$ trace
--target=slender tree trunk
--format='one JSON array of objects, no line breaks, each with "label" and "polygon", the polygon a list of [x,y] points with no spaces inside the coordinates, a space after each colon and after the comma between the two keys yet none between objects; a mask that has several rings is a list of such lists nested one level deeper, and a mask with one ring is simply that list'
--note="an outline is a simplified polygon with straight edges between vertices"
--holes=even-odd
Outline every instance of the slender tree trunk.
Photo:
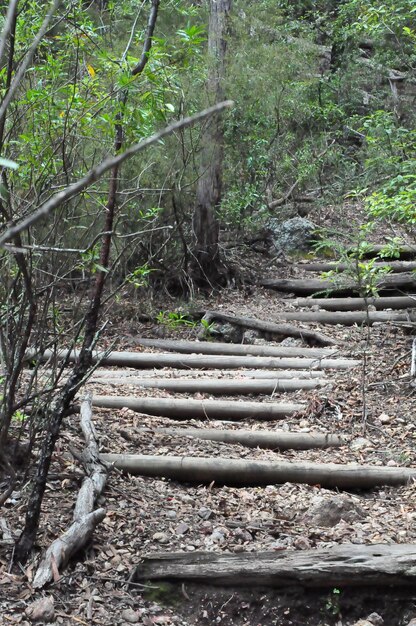
[{"label": "slender tree trunk", "polygon": [[[197,282],[214,286],[222,283],[221,266],[218,243],[219,231],[219,225],[216,216],[216,209],[220,203],[222,190],[222,175],[224,143],[223,123],[218,115],[212,117],[208,122],[202,138],[201,163],[201,171],[196,194],[196,202],[193,219],[194,243],[192,273]],[[211,103],[220,101],[224,99],[224,89],[223,84],[225,72],[225,57],[226,59],[228,21],[232,0],[209,0],[210,11],[208,41],[208,48],[209,70],[207,84],[208,99]]]}]

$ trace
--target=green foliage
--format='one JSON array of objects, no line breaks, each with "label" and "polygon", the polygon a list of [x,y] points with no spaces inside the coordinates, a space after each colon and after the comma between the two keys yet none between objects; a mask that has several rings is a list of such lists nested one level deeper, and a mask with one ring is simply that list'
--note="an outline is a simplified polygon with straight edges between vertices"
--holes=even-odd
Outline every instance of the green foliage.
[{"label": "green foliage", "polygon": [[196,326],[196,322],[190,320],[188,316],[177,311],[160,311],[156,317],[158,323],[167,327],[170,329],[175,330],[181,327],[189,327],[193,328]]},{"label": "green foliage", "polygon": [[141,287],[148,286],[148,278],[152,271],[155,271],[147,265],[149,264],[144,264],[143,266],[135,268],[134,270],[127,275],[125,279],[126,283],[133,285],[137,289]]}]

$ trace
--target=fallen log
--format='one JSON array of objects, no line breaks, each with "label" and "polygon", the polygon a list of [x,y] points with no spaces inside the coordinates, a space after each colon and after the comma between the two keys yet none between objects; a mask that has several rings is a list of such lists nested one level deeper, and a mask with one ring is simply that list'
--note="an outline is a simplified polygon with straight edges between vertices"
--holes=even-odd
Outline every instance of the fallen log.
[{"label": "fallen log", "polygon": [[[316,293],[333,293],[342,296],[354,295],[360,293],[362,287],[350,280],[337,281],[314,279],[263,279],[260,283],[263,287],[285,292],[291,292],[301,295],[310,295]],[[416,275],[412,273],[401,273],[403,274],[385,275],[377,284],[377,290],[381,293],[385,291],[412,290],[416,290]]]},{"label": "fallen log", "polygon": [[[141,368],[153,368],[174,367],[178,369],[206,368],[213,369],[261,368],[266,369],[304,369],[308,368],[317,369],[348,369],[356,366],[360,362],[349,359],[318,359],[265,357],[206,355],[181,355],[166,353],[155,354],[126,352],[113,352],[109,354],[105,353],[93,352],[92,357],[92,362],[102,365]],[[71,362],[76,361],[79,355],[79,351],[58,351],[56,354],[47,349],[42,355],[38,355],[34,352],[28,352],[26,358],[30,360],[38,358],[45,362],[50,359],[67,360]]]},{"label": "fallen log", "polygon": [[[322,262],[299,264],[298,267],[306,271],[317,272],[344,272],[351,269],[354,271],[354,259],[349,263]],[[399,273],[412,271],[416,270],[416,261],[379,261],[381,262],[376,262],[371,266],[377,269],[388,267],[393,273]]]},{"label": "fallen log", "polygon": [[256,330],[275,336],[293,337],[301,339],[312,345],[332,346],[337,344],[337,341],[330,337],[314,331],[306,329],[300,329],[295,326],[286,324],[279,324],[251,318],[231,315],[216,311],[207,310],[203,314],[203,318],[209,323],[216,320],[232,324],[249,329]]},{"label": "fallen log", "polygon": [[159,398],[138,398],[132,397],[94,396],[91,403],[96,407],[117,409],[126,408],[138,412],[150,415],[167,417],[179,419],[191,418],[208,419],[224,419],[237,420],[253,418],[268,420],[279,419],[296,413],[302,410],[305,405],[292,403],[243,402],[212,400],[194,400],[188,399],[184,400]]},{"label": "fallen log", "polygon": [[332,325],[340,324],[345,326],[360,325],[371,325],[382,322],[416,322],[416,314],[408,312],[404,313],[397,313],[385,311],[350,311],[346,312],[334,311],[320,311],[302,312],[292,312],[282,314],[282,319],[295,320],[305,322],[314,322]]},{"label": "fallen log", "polygon": [[214,481],[220,484],[238,486],[255,486],[281,484],[288,482],[322,486],[328,488],[355,489],[368,489],[380,485],[389,485],[394,486],[405,485],[416,478],[416,469],[388,467],[365,466],[357,464],[348,465],[280,462],[243,459],[206,458],[120,454],[104,454],[100,457],[106,462],[114,464],[116,468],[127,473],[145,476],[162,477],[193,483],[210,483]]},{"label": "fallen log", "polygon": [[137,386],[143,388],[164,389],[172,392],[181,393],[207,393],[215,395],[236,395],[259,394],[273,394],[281,392],[287,392],[299,390],[308,390],[316,388],[328,382],[321,379],[302,380],[300,379],[272,379],[250,380],[205,379],[199,378],[195,380],[189,379],[171,379],[167,378],[163,379],[137,378],[129,377],[127,382],[125,378],[101,379],[95,377],[94,382],[105,384]]},{"label": "fallen log", "polygon": [[300,357],[319,358],[336,354],[337,350],[333,348],[326,349],[278,346],[272,346],[211,342],[152,339],[140,338],[137,344],[147,347],[157,348],[182,353],[221,355],[242,355],[263,356],[286,357]]},{"label": "fallen log", "polygon": [[186,581],[201,584],[240,587],[248,586],[282,588],[295,585],[311,588],[327,587],[331,588],[338,587],[381,585],[392,586],[414,586],[416,579],[416,544],[382,544],[366,545],[346,544],[308,550],[231,554],[205,552],[156,554],[144,557],[137,566],[132,577],[133,582],[152,582],[164,580],[182,582]]},{"label": "fallen log", "polygon": [[[326,373],[322,370],[263,370],[233,370],[221,372],[222,380],[272,379],[305,379],[326,378]],[[125,380],[127,385],[129,379],[140,378],[152,379],[155,375],[155,371],[143,370],[104,370],[98,367],[90,380],[94,382],[99,380],[111,382],[113,380]],[[180,376],[188,378],[204,376],[218,377],[218,370],[180,370]],[[170,380],[174,380],[179,377],[179,373],[174,370],[164,370],[163,375]]]},{"label": "fallen log", "polygon": [[62,535],[53,542],[46,552],[36,572],[33,583],[33,588],[41,588],[55,577],[60,567],[64,567],[73,554],[77,552],[89,541],[97,524],[103,520],[106,513],[103,507],[93,511],[95,501],[101,494],[105,486],[107,478],[107,471],[105,466],[100,462],[98,448],[92,423],[91,397],[87,396],[81,405],[81,427],[86,443],[86,447],[82,455],[84,465],[88,470],[89,476],[84,479],[77,498],[73,515],[73,523]]},{"label": "fallen log", "polygon": [[299,298],[293,302],[295,306],[304,307],[308,307],[317,306],[323,309],[333,311],[343,311],[366,310],[368,306],[374,307],[378,310],[389,309],[397,309],[416,308],[416,295],[410,295],[406,296],[387,297],[355,298]]},{"label": "fallen log", "polygon": [[318,448],[334,447],[344,445],[346,442],[344,438],[338,435],[317,433],[300,433],[275,430],[271,431],[249,430],[226,430],[194,428],[167,428],[143,429],[139,428],[137,432],[153,432],[162,435],[166,435],[174,437],[190,437],[205,440],[216,441],[233,444],[240,444],[246,447],[279,450],[285,450],[289,449],[304,450]]}]

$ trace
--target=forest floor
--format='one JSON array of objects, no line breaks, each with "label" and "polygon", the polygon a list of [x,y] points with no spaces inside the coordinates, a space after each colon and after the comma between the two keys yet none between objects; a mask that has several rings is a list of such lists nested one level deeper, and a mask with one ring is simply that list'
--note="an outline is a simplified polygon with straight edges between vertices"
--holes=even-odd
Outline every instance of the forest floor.
[{"label": "forest floor", "polygon": [[[303,550],[340,544],[416,543],[416,485],[341,492],[308,485],[288,483],[263,487],[237,487],[185,484],[169,480],[125,475],[112,471],[101,503],[108,511],[88,547],[67,566],[61,578],[40,593],[31,587],[37,556],[23,571],[10,570],[11,551],[3,550],[0,557],[0,624],[31,624],[26,608],[41,597],[52,596],[55,604],[54,624],[120,626],[129,624],[183,626],[220,624],[242,626],[348,626],[376,611],[387,626],[406,626],[416,615],[416,593],[415,589],[341,588],[330,586],[322,591],[291,588],[283,590],[203,587],[192,584],[165,586],[126,584],[142,556],[160,552],[212,551],[230,553]],[[93,420],[99,436],[100,451],[202,457],[347,463],[355,462],[377,466],[416,467],[415,387],[410,376],[412,328],[385,323],[370,328],[308,325],[338,340],[339,356],[358,358],[363,364],[351,371],[332,371],[324,388],[279,395],[279,401],[306,402],[304,412],[272,423],[246,420],[243,427],[255,430],[275,428],[299,432],[343,433],[347,442],[339,448],[279,451],[251,449],[236,445],[163,435],[153,432],[154,427],[173,424],[168,418],[152,417],[129,410],[93,409]],[[66,418],[50,474],[37,546],[39,553],[69,525],[77,492],[84,474],[68,448],[83,448],[77,415]],[[120,350],[144,351],[137,342],[138,337],[196,338],[196,329],[179,325],[175,328],[138,320],[141,313],[185,309],[189,305],[164,296],[142,306],[133,301],[112,308],[112,323],[103,342]],[[279,320],[279,312],[291,310],[290,296],[253,286],[241,290],[228,289],[208,298],[194,296],[192,308],[216,310],[271,321]],[[304,275],[300,265],[272,263],[267,259],[245,256],[245,263],[252,263],[252,275],[287,277]],[[150,396],[148,390],[91,381],[86,386],[95,394]],[[24,515],[24,492],[15,492],[6,507],[7,522],[14,533],[21,527]],[[324,513],[326,505],[335,507],[347,503],[347,512],[334,521]],[[199,427],[236,429],[235,423],[206,420]],[[172,398],[168,391],[153,389],[152,397]],[[175,421],[174,426],[196,426],[195,420]],[[259,396],[257,401],[270,402],[270,396]]]}]

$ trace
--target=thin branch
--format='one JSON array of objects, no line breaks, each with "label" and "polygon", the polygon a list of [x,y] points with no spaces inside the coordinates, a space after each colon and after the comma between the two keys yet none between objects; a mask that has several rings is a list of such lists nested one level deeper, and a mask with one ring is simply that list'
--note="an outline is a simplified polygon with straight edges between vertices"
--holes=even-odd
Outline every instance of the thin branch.
[{"label": "thin branch", "polygon": [[8,228],[0,237],[0,246],[4,246],[4,244],[12,239],[18,234],[27,229],[33,225],[63,204],[63,203],[77,195],[86,189],[101,177],[106,172],[114,167],[119,165],[136,154],[159,142],[165,137],[180,129],[189,127],[221,111],[234,105],[233,101],[227,100],[206,109],[192,116],[186,117],[169,125],[162,130],[154,134],[148,138],[130,147],[124,152],[114,157],[110,157],[106,159],[100,164],[90,170],[85,176],[62,191],[55,194],[43,204],[33,213],[16,225]]},{"label": "thin branch", "polygon": [[6,42],[12,29],[15,16],[17,10],[18,0],[10,0],[4,24],[3,29],[0,35],[0,67],[2,64],[2,58],[5,50]]}]

